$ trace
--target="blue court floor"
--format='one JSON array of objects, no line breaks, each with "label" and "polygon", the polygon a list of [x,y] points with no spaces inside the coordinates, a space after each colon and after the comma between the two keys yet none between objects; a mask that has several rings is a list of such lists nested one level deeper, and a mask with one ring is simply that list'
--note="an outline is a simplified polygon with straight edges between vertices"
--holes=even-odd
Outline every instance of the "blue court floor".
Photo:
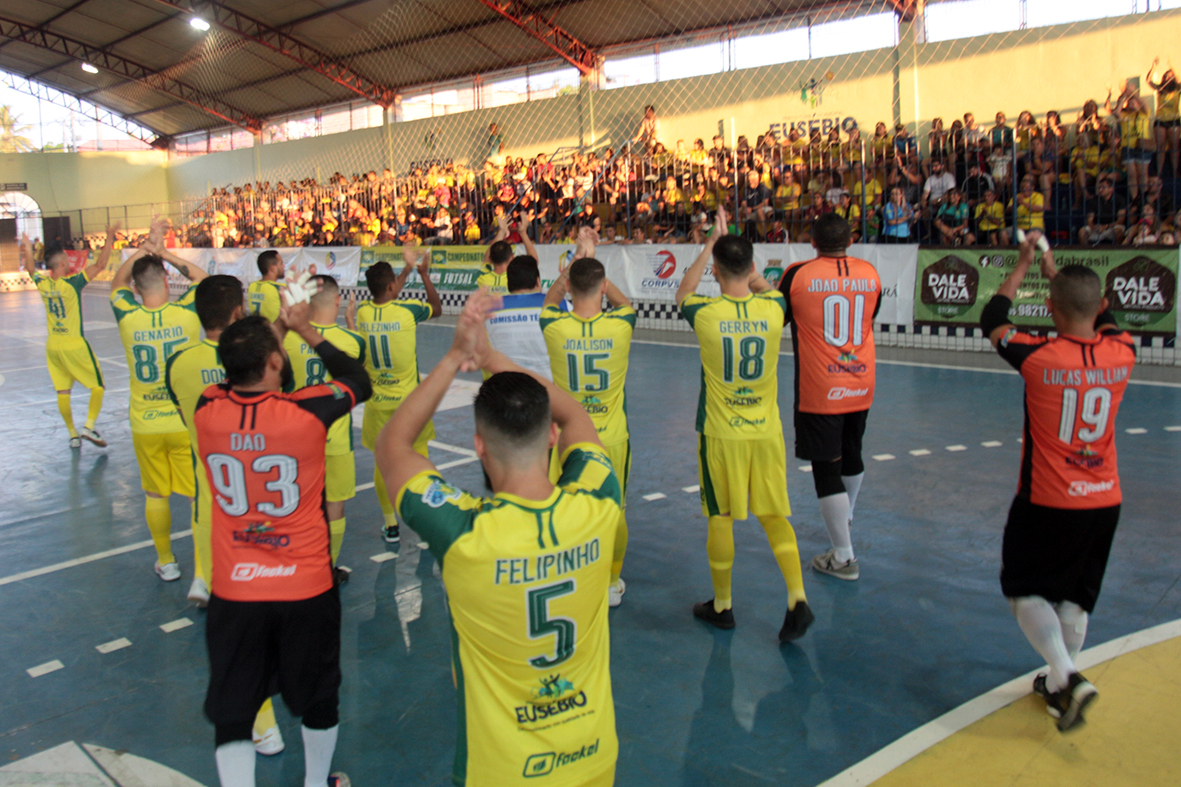
[{"label": "blue court floor", "polygon": [[[993,371],[882,364],[866,439],[867,475],[853,525],[862,578],[853,584],[806,572],[807,592],[818,622],[797,647],[776,645],[786,601],[785,588],[757,520],[736,525],[735,631],[720,633],[693,619],[690,606],[711,596],[697,478],[694,421],[699,379],[697,349],[666,335],[647,333],[660,343],[633,346],[628,393],[634,458],[628,503],[631,543],[623,573],[629,586],[622,606],[611,612],[613,676],[621,747],[617,784],[626,787],[688,785],[817,785],[937,716],[1039,665],[1001,597],[998,582],[1001,530],[1017,479],[1022,410],[1020,378]],[[99,427],[112,446],[70,451],[43,360],[44,318],[36,293],[0,295],[0,748],[0,765],[72,741],[128,752],[174,769],[205,785],[216,785],[212,728],[200,710],[207,676],[203,614],[184,599],[193,567],[189,538],[174,542],[185,576],[176,583],[156,579],[127,421],[127,371],[105,291],[91,288],[85,297],[86,329],[107,378],[107,397]],[[456,722],[444,594],[435,562],[408,533],[394,560],[370,560],[388,551],[379,534],[381,515],[372,489],[363,489],[347,507],[348,527],[341,562],[355,569],[344,590],[342,732],[335,762],[358,785],[445,785],[449,778]],[[1117,422],[1125,500],[1105,587],[1090,629],[1089,646],[1181,617],[1181,545],[1178,541],[1181,435],[1180,385],[1130,385]],[[439,414],[438,442],[431,456],[455,483],[477,492],[483,486],[479,465],[470,461],[471,409],[461,406]],[[828,548],[810,477],[789,457],[787,482],[804,560]],[[303,769],[298,723],[278,707],[288,751],[258,763],[259,785],[300,785]],[[450,343],[451,329],[434,325],[420,329],[421,367],[429,369]],[[791,413],[791,359],[779,364],[781,409]],[[357,442],[358,484],[372,481],[373,458]],[[188,504],[173,498],[174,533],[188,529]],[[113,551],[110,555],[30,576],[28,572]],[[103,655],[95,647],[123,638],[131,645]],[[25,670],[56,661],[61,668],[33,678]],[[75,418],[84,419],[86,393],[76,389]]]}]

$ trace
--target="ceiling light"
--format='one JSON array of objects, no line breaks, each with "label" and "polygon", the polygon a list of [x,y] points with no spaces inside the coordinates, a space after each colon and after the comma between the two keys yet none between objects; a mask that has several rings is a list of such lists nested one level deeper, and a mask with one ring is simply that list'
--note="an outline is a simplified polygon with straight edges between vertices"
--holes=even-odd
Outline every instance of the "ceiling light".
[{"label": "ceiling light", "polygon": [[98,74],[98,69],[94,66],[87,62],[82,62],[81,65],[82,70],[88,73],[94,74]]},{"label": "ceiling light", "polygon": [[194,28],[202,32],[210,30],[210,23],[199,17],[194,17],[190,19],[190,25]]}]

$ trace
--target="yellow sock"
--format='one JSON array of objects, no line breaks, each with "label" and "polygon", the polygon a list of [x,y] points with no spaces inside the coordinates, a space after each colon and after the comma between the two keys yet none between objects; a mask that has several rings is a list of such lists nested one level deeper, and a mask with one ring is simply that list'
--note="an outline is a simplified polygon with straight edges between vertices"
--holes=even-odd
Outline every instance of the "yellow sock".
[{"label": "yellow sock", "polygon": [[158,555],[158,561],[161,565],[176,562],[172,549],[171,534],[171,517],[170,502],[168,498],[146,496],[145,505],[145,515],[150,533]]},{"label": "yellow sock", "polygon": [[333,565],[336,564],[342,546],[346,525],[346,518],[342,517],[339,519],[329,521],[330,533],[330,552]]},{"label": "yellow sock", "polygon": [[92,389],[89,403],[86,424],[86,428],[93,429],[94,427],[103,402],[105,391],[103,387],[97,387]]},{"label": "yellow sock", "polygon": [[796,537],[793,529],[787,519],[782,516],[769,515],[758,518],[764,528],[776,560],[784,577],[787,588],[789,609],[793,609],[798,601],[806,600],[802,570]]},{"label": "yellow sock", "polygon": [[202,501],[195,501],[193,507],[193,515],[191,521],[194,555],[194,570],[195,576],[203,580],[207,587],[211,587],[211,521],[201,522],[201,518],[197,516],[197,509]]},{"label": "yellow sock", "polygon": [[708,519],[707,553],[709,560],[711,577],[714,590],[714,610],[720,612],[732,607],[731,592],[731,576],[734,559],[733,518],[716,516]]},{"label": "yellow sock", "polygon": [[375,468],[374,475],[375,490],[383,515],[385,527],[390,527],[398,524],[397,518],[393,503],[389,499],[388,492],[385,485],[384,480],[379,470]]},{"label": "yellow sock", "polygon": [[66,425],[71,438],[79,436],[74,423],[71,407],[71,397],[69,393],[59,393],[57,395],[57,401],[60,413]]},{"label": "yellow sock", "polygon": [[628,527],[625,514],[622,510],[619,519],[615,538],[610,580],[612,584],[616,583],[620,577],[628,542]]},{"label": "yellow sock", "polygon": [[261,706],[256,716],[253,727],[254,734],[261,738],[266,731],[273,727],[277,726],[277,722],[274,710],[272,699],[268,697]]}]

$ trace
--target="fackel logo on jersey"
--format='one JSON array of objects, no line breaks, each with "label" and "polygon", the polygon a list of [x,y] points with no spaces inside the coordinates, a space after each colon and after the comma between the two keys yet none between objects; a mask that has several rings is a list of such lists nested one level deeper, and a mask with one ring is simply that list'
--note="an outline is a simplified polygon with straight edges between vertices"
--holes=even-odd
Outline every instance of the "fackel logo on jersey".
[{"label": "fackel logo on jersey", "polygon": [[231,581],[246,582],[261,578],[275,578],[292,576],[296,573],[297,565],[264,566],[256,563],[238,563],[233,566],[231,573]]},{"label": "fackel logo on jersey", "polygon": [[1068,491],[1069,496],[1082,497],[1113,490],[1115,484],[1114,480],[1095,482],[1090,482],[1078,480],[1071,482]]},{"label": "fackel logo on jersey", "polygon": [[524,778],[529,778],[547,775],[553,772],[557,768],[581,761],[598,753],[601,741],[597,739],[593,744],[582,746],[578,751],[566,753],[558,753],[552,752],[531,755],[526,761],[523,773]]},{"label": "fackel logo on jersey", "polygon": [[869,392],[869,388],[853,389],[842,387],[835,387],[830,389],[827,395],[827,399],[834,401],[857,397],[866,396]]}]

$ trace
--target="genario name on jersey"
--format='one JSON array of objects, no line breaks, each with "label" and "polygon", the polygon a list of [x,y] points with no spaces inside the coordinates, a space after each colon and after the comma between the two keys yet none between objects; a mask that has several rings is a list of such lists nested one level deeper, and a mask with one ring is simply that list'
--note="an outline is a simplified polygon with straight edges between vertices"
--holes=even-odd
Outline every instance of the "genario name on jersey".
[{"label": "genario name on jersey", "polygon": [[570,549],[523,558],[496,559],[494,584],[522,585],[572,573],[599,560],[601,555],[601,549],[598,537]]},{"label": "genario name on jersey", "polygon": [[185,329],[181,326],[168,327],[155,329],[139,330],[133,332],[133,342],[150,342],[163,341],[171,339],[180,338],[185,336]]}]

